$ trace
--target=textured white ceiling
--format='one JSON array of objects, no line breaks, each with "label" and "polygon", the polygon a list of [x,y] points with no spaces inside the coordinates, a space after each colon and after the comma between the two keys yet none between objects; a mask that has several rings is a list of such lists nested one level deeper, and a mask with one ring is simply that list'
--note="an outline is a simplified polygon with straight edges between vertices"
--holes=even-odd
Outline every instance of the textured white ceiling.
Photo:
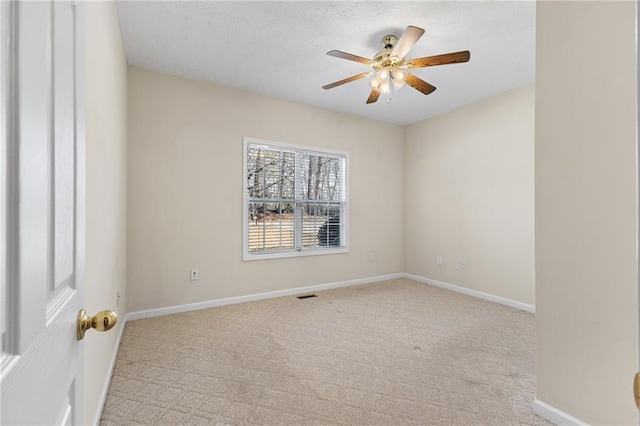
[{"label": "textured white ceiling", "polygon": [[[279,2],[269,1],[249,2],[241,1],[190,2],[120,1],[117,6],[128,63],[140,67],[286,99],[323,108],[396,124],[409,124],[534,81],[535,41],[535,1],[356,2],[292,1]],[[370,70],[366,65],[327,56],[326,52],[334,49],[369,58],[382,49],[380,38],[390,33],[400,36],[408,24],[423,28],[427,31],[409,53],[407,59],[463,50],[471,50],[471,60],[467,63],[417,69],[414,74],[437,87],[435,92],[426,96],[407,86],[396,93],[388,105],[384,94],[376,104],[364,104],[370,92],[368,81],[364,79],[328,90],[321,89],[323,85]]]}]

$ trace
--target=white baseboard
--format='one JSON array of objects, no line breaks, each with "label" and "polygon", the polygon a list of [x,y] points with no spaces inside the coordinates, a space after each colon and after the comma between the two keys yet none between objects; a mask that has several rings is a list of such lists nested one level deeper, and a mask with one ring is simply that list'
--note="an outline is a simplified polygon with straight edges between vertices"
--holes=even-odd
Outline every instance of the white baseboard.
[{"label": "white baseboard", "polygon": [[108,391],[113,373],[120,345],[125,327],[128,319],[126,314],[122,320],[122,324],[119,330],[117,339],[111,356],[108,375],[106,379],[98,401],[98,405],[94,417],[93,425],[98,426],[100,421],[101,416],[104,409],[105,404]]},{"label": "white baseboard", "polygon": [[406,273],[401,274],[406,278],[456,292],[461,293],[500,304],[512,307],[529,312],[535,313],[535,306],[528,304],[501,297],[478,291],[458,286],[451,284],[418,276],[411,274]]},{"label": "white baseboard", "polygon": [[581,426],[588,424],[554,407],[535,398],[532,406],[534,413],[556,425],[569,426]]},{"label": "white baseboard", "polygon": [[148,318],[216,307],[253,301],[293,295],[357,285],[370,283],[387,280],[401,278],[405,275],[402,273],[392,274],[352,280],[296,288],[255,294],[207,301],[155,309],[133,312],[127,314],[126,321]]}]

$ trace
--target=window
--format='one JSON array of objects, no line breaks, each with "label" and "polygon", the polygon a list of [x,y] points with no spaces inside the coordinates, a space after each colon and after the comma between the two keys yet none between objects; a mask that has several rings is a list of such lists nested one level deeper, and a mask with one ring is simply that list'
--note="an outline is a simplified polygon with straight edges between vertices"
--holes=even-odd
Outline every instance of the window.
[{"label": "window", "polygon": [[348,252],[347,238],[348,232],[347,218],[348,214],[347,181],[348,153],[323,150],[246,138],[244,142],[243,217],[243,260],[252,260]]}]

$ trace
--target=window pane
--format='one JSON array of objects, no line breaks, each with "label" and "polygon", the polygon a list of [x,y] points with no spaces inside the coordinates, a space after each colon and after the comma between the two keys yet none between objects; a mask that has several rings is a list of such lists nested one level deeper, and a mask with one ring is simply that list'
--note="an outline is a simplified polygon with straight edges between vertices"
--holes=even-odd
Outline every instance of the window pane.
[{"label": "window pane", "polygon": [[293,249],[295,245],[294,231],[295,230],[293,208],[292,204],[276,203],[254,202],[248,204],[249,211],[248,214],[249,221],[248,226],[248,242],[249,252]]},{"label": "window pane", "polygon": [[314,247],[341,246],[340,219],[340,203],[302,203],[303,208],[302,223],[302,243],[303,247]]},{"label": "window pane", "polygon": [[257,146],[249,146],[247,156],[247,184],[248,194],[250,198],[276,199],[293,199],[295,195],[294,188],[295,166],[295,153],[269,149]]},{"label": "window pane", "polygon": [[304,153],[301,157],[300,177],[301,193],[302,198],[308,200],[339,201],[344,201],[344,167],[345,163],[344,159]]}]

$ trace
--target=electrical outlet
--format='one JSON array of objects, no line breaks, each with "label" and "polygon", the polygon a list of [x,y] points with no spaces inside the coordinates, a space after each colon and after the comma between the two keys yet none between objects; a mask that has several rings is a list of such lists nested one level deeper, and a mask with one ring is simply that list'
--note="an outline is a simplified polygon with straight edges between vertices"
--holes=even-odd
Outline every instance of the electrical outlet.
[{"label": "electrical outlet", "polygon": [[373,263],[375,260],[375,254],[374,252],[370,252],[368,255],[368,262]]},{"label": "electrical outlet", "polygon": [[468,261],[466,259],[462,259],[460,263],[460,267],[463,269],[467,269],[468,265]]},{"label": "electrical outlet", "polygon": [[190,280],[193,281],[198,280],[199,278],[199,273],[198,269],[191,269],[190,272]]},{"label": "electrical outlet", "polygon": [[443,264],[443,260],[442,256],[438,255],[436,258],[436,262],[438,265],[442,265]]}]

